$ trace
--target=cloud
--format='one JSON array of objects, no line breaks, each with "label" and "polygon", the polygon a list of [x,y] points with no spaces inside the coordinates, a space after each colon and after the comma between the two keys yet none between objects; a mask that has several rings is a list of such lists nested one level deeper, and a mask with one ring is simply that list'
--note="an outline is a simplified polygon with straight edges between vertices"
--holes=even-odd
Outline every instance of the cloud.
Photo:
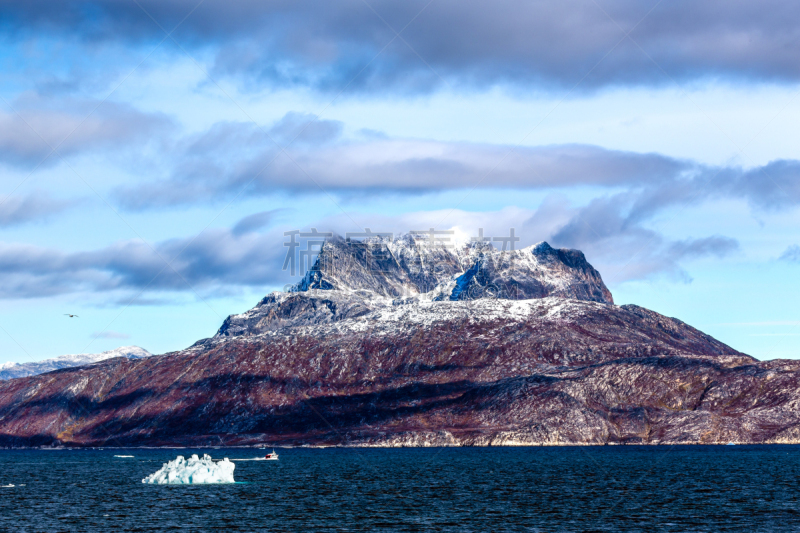
[{"label": "cloud", "polygon": [[[265,211],[243,218],[230,230],[218,228],[194,236],[164,240],[151,246],[139,240],[120,241],[104,248],[70,253],[26,244],[0,243],[0,299],[37,298],[70,293],[97,294],[115,305],[173,305],[177,295],[213,297],[246,287],[268,289],[297,281],[309,264],[299,265],[295,278],[282,269],[287,251],[284,228],[275,228],[265,232],[254,231],[272,223],[278,212]],[[625,217],[631,200],[622,195],[599,199],[580,207],[572,206],[561,194],[552,194],[536,209],[508,207],[498,211],[472,212],[455,209],[417,212],[399,215],[357,214],[359,226],[354,226],[351,216],[342,214],[311,222],[304,230],[314,227],[343,235],[368,228],[375,232],[390,232],[395,235],[432,228],[454,230],[453,240],[464,241],[476,235],[480,227],[486,237],[508,237],[512,228],[521,239],[518,248],[546,240],[555,246],[581,249],[611,285],[631,280],[662,276],[679,281],[691,281],[684,263],[703,257],[724,258],[737,251],[739,244],[735,239],[718,235],[678,240],[670,239]]]},{"label": "cloud", "polygon": [[234,6],[220,0],[159,2],[151,0],[137,2],[81,1],[54,4],[40,0],[17,2],[7,0],[0,3],[4,32],[17,38],[44,31],[96,47],[99,42],[121,42],[132,46],[160,41],[180,23],[173,37],[187,49],[215,51],[214,72],[240,78],[245,85],[305,86],[335,92],[432,91],[444,85],[481,88],[504,84],[570,89],[581,80],[583,89],[625,85],[655,85],[711,77],[758,81],[794,82],[800,77],[796,58],[800,49],[795,22],[800,16],[800,5],[783,0],[765,0],[759,3],[718,0],[644,3],[633,0],[567,0],[560,2],[499,0],[489,3],[451,0],[394,2],[387,0],[350,0],[320,4],[309,0],[243,1]]},{"label": "cloud", "polygon": [[205,203],[242,196],[268,196],[278,191],[303,194],[326,193],[352,198],[372,194],[421,194],[451,190],[504,189],[565,191],[577,187],[595,187],[607,191],[626,191],[627,223],[649,219],[658,211],[723,198],[743,199],[756,210],[780,210],[800,205],[800,160],[778,160],[759,167],[711,166],[654,153],[638,153],[580,144],[519,146],[366,136],[346,138],[341,135],[342,124],[336,121],[314,120],[314,116],[290,113],[265,130],[251,123],[220,122],[175,144],[168,155],[168,178],[123,186],[113,193],[121,206],[133,210],[154,209],[184,204]]},{"label": "cloud", "polygon": [[29,168],[42,164],[47,166],[59,162],[59,155],[68,156],[76,153],[100,149],[108,150],[130,145],[132,143],[144,143],[172,128],[172,122],[161,114],[142,113],[125,104],[66,98],[53,100],[29,94],[22,97],[15,103],[15,111],[0,111],[0,163],[18,167]]},{"label": "cloud", "polygon": [[242,218],[232,229],[232,234],[236,236],[253,232],[266,226],[273,222],[276,216],[291,210],[287,208],[279,208],[253,214]]},{"label": "cloud", "polygon": [[800,245],[791,245],[785,250],[779,258],[780,260],[790,262],[796,263],[800,263]]},{"label": "cloud", "polygon": [[92,334],[92,338],[118,339],[126,339],[130,338],[130,335],[123,333],[118,332],[109,330],[105,330],[100,332],[96,332]]},{"label": "cloud", "polygon": [[731,193],[744,195],[755,205],[764,209],[778,209],[797,205],[800,201],[800,161],[792,160],[777,160],[763,166],[752,169],[740,175],[729,187]]},{"label": "cloud", "polygon": [[536,210],[512,206],[496,211],[473,212],[455,209],[409,212],[397,215],[386,215],[377,213],[361,214],[341,213],[313,222],[311,227],[315,227],[322,231],[329,231],[344,236],[349,232],[363,232],[367,229],[373,232],[390,233],[395,237],[414,231],[426,231],[432,227],[438,230],[452,230],[456,232],[452,239],[468,240],[472,236],[476,236],[479,228],[484,230],[484,235],[489,237],[500,236],[508,236],[511,228],[515,228],[517,235],[523,235],[518,247],[530,245],[549,237],[549,230],[558,225],[532,228],[523,232],[520,231],[525,221],[543,211],[548,215],[553,215],[554,210],[548,207],[552,204],[561,205],[558,201],[547,200]]},{"label": "cloud", "polygon": [[686,239],[674,242],[669,247],[669,254],[676,258],[697,258],[705,256],[714,256],[722,258],[739,249],[739,242],[735,239],[717,235],[698,239]]},{"label": "cloud", "polygon": [[271,135],[280,145],[299,144],[308,144],[316,146],[337,139],[341,134],[343,127],[343,122],[332,120],[318,120],[318,115],[290,112],[274,124],[270,130]]},{"label": "cloud", "polygon": [[66,201],[53,199],[47,193],[34,193],[22,197],[16,196],[0,197],[0,227],[8,227],[46,219],[67,209],[76,203],[72,201]]},{"label": "cloud", "polygon": [[0,298],[36,298],[77,292],[94,293],[109,293],[129,290],[157,292],[179,292],[212,291],[222,287],[262,286],[281,283],[284,275],[281,267],[285,250],[282,244],[282,233],[267,235],[250,233],[237,236],[228,230],[214,229],[192,237],[172,239],[149,245],[139,240],[121,241],[101,249],[80,252],[66,253],[55,249],[38,247],[26,244],[0,243]]},{"label": "cloud", "polygon": [[736,239],[718,235],[694,239],[670,240],[644,224],[658,212],[654,210],[645,215],[641,210],[635,212],[630,208],[636,204],[636,194],[622,193],[615,195],[594,199],[587,206],[573,210],[570,220],[552,234],[551,243],[556,246],[580,249],[589,257],[595,257],[607,282],[616,283],[637,279],[644,279],[658,275],[665,275],[674,280],[688,282],[692,279],[682,266],[683,262],[708,256],[722,258],[738,250],[740,245]]},{"label": "cloud", "polygon": [[410,193],[474,188],[513,188],[536,189],[560,188],[584,185],[608,187],[666,183],[696,167],[690,162],[650,153],[644,154],[611,150],[589,145],[561,145],[525,147],[471,143],[379,138],[352,140],[340,138],[341,124],[334,121],[310,121],[314,116],[289,113],[268,130],[289,143],[302,130],[303,143],[291,143],[284,154],[272,135],[250,123],[219,122],[201,134],[185,139],[173,153],[173,166],[168,179],[124,187],[115,193],[118,200],[127,209],[142,209],[214,200],[241,194],[246,188],[248,194],[270,195],[277,190],[301,193],[327,191],[354,194],[385,192]]}]

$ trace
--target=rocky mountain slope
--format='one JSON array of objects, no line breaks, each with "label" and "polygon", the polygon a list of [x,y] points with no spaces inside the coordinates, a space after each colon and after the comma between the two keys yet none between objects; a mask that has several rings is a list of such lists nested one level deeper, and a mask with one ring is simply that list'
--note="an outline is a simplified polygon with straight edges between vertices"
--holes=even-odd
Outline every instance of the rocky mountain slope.
[{"label": "rocky mountain slope", "polygon": [[800,442],[800,365],[793,361],[758,362],[684,323],[636,306],[616,306],[600,276],[578,251],[552,249],[548,244],[502,253],[480,242],[453,249],[431,249],[413,237],[350,243],[337,238],[326,243],[313,269],[290,292],[269,294],[251,311],[227,318],[217,334],[182,351],[138,360],[116,358],[88,367],[73,368],[0,383],[0,445],[236,445],[240,444],[461,445],[777,442]]},{"label": "rocky mountain slope", "polygon": [[[581,252],[574,250],[557,250],[543,243],[520,250],[499,251],[485,243],[473,243],[457,248],[430,247],[423,241],[417,241],[409,234],[395,240],[374,239],[366,242],[350,242],[335,238],[326,242],[323,252],[302,280],[289,293],[273,293],[264,298],[256,307],[241,315],[233,315],[227,318],[215,338],[257,334],[273,330],[309,324],[329,323],[358,318],[380,309],[404,306],[412,311],[421,303],[434,301],[519,300],[552,297],[613,304],[613,299],[598,273],[585,259]],[[445,312],[457,305],[444,305],[438,310]]]},{"label": "rocky mountain slope", "polygon": [[36,362],[18,363],[9,362],[0,364],[0,380],[4,380],[35,375],[71,367],[88,365],[108,359],[119,357],[124,357],[132,359],[139,359],[153,355],[146,350],[137,346],[126,346],[100,353],[92,354],[71,354]]}]

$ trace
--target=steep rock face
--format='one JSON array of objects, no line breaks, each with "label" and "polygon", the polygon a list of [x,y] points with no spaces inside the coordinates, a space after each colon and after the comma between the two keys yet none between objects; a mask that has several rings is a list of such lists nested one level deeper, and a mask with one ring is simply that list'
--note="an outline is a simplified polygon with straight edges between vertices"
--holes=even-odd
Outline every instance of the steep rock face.
[{"label": "steep rock face", "polygon": [[503,251],[494,249],[489,243],[470,243],[446,248],[429,244],[427,240],[407,234],[395,240],[376,238],[364,241],[350,241],[334,238],[325,243],[313,267],[295,288],[297,292],[312,290],[366,291],[375,295],[393,299],[426,294],[453,299],[475,299],[488,296],[505,299],[527,299],[554,296],[607,303],[613,303],[613,299],[598,273],[578,250],[554,249],[545,242],[524,249]]},{"label": "steep rock face", "polygon": [[487,243],[472,243],[450,248],[431,246],[423,239],[407,235],[394,240],[374,238],[364,242],[346,241],[337,237],[326,241],[313,267],[289,293],[274,293],[262,299],[256,307],[245,313],[227,317],[216,337],[225,337],[259,334],[270,330],[309,324],[328,323],[357,317],[381,308],[412,304],[422,301],[495,299],[519,300],[544,298],[550,296],[612,304],[614,299],[598,273],[578,250],[555,250],[545,242],[520,250],[500,252]]},{"label": "steep rock face", "polygon": [[410,235],[405,235],[397,239],[374,238],[363,241],[348,241],[335,237],[326,241],[312,268],[294,290],[300,292],[312,289],[351,291],[366,291],[377,296],[393,299],[431,292],[443,283],[464,272],[481,251],[491,252],[491,245],[474,243],[455,247],[431,246],[423,239]]},{"label": "steep rock face", "polygon": [[586,260],[582,252],[575,250],[554,249],[544,241],[538,245],[520,250],[501,252],[490,250],[481,252],[467,271],[456,279],[456,286],[450,295],[450,299],[474,299],[486,296],[509,299],[530,299],[551,296],[613,304],[613,297],[604,284],[599,273]]}]

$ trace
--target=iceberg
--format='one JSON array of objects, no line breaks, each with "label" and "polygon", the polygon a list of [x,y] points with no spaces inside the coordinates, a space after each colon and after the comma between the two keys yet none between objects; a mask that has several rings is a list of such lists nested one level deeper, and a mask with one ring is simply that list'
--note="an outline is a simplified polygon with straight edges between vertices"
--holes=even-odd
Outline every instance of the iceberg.
[{"label": "iceberg", "polygon": [[154,484],[201,484],[224,483],[234,483],[233,475],[235,467],[234,463],[225,458],[221,461],[214,462],[209,454],[204,454],[202,460],[195,453],[188,461],[182,456],[178,456],[175,460],[164,463],[161,469],[143,479],[141,483]]}]

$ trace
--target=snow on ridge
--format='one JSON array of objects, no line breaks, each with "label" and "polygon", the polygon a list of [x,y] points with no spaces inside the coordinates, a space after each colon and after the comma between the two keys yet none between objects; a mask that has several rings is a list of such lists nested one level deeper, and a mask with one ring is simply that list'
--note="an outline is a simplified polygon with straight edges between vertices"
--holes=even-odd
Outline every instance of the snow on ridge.
[{"label": "snow on ridge", "polygon": [[152,355],[149,351],[137,346],[126,346],[94,354],[69,354],[58,357],[36,362],[20,363],[8,362],[0,365],[0,380],[5,380],[36,375],[65,368],[87,365],[117,357],[125,357],[131,359],[141,359]]},{"label": "snow on ridge", "polygon": [[[407,328],[428,328],[445,321],[465,319],[473,323],[489,322],[502,320],[506,324],[527,322],[532,319],[555,321],[573,321],[586,313],[607,307],[607,304],[556,297],[537,298],[539,299],[517,300],[487,299],[467,301],[441,301],[419,300],[413,303],[401,305],[386,305],[379,307],[367,315],[335,322],[295,326],[291,328],[292,333],[298,335],[320,336],[329,333],[343,334],[358,333],[384,334],[402,331]],[[286,334],[286,330],[278,329],[265,332],[255,337]]]}]

